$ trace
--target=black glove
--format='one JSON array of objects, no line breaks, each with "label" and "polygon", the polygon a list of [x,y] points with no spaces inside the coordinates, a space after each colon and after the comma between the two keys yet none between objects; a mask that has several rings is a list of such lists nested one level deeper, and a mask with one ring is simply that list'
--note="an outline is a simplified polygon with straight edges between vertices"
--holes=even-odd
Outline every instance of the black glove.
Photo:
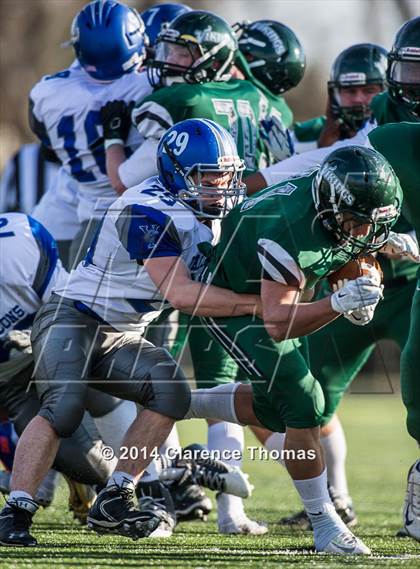
[{"label": "black glove", "polygon": [[131,123],[131,111],[133,106],[132,103],[128,104],[121,100],[115,100],[109,102],[100,109],[100,116],[103,127],[105,140],[116,139],[126,141]]}]

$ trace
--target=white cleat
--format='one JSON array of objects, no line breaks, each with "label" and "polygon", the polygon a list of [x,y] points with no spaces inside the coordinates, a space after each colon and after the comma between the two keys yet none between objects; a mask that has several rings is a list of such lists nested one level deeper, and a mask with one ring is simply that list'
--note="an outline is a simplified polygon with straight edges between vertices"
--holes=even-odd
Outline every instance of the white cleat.
[{"label": "white cleat", "polygon": [[249,519],[246,515],[238,517],[237,519],[231,519],[224,522],[218,522],[219,533],[223,534],[234,535],[244,534],[251,535],[263,535],[267,533],[268,529],[267,525],[261,522],[256,521]]},{"label": "white cleat", "polygon": [[339,555],[370,555],[371,551],[361,540],[348,531],[339,534],[333,539],[321,550],[323,553],[327,553]]},{"label": "white cleat", "polygon": [[404,535],[409,536],[420,542],[420,458],[412,466],[409,471],[407,481],[407,487],[403,511],[403,530],[399,531],[399,535]]},{"label": "white cleat", "polygon": [[237,496],[245,499],[251,496],[254,489],[254,485],[249,482],[249,475],[241,471],[238,467],[234,467],[231,471],[224,474],[220,474],[220,479],[224,481],[223,492]]}]

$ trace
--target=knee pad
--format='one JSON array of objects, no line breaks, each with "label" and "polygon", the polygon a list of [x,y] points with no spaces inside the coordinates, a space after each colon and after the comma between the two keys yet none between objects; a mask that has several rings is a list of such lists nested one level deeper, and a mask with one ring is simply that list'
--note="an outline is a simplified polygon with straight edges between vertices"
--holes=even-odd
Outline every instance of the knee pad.
[{"label": "knee pad", "polygon": [[59,438],[70,438],[77,429],[82,421],[85,410],[85,401],[74,395],[67,394],[67,397],[62,397],[58,402],[53,400],[51,402],[52,397],[43,402],[38,415],[46,419],[51,425]]},{"label": "knee pad", "polygon": [[89,417],[86,413],[81,424],[75,431],[70,438],[61,441],[55,461],[54,466],[58,471],[79,482],[86,484],[103,486],[111,476],[116,464],[116,458],[105,460],[104,446],[103,442],[93,437],[91,425],[89,425]]},{"label": "knee pad", "polygon": [[183,419],[190,405],[191,391],[187,381],[181,369],[171,357],[165,349],[155,350],[154,361],[150,367],[146,381],[142,383],[140,403],[146,408],[177,420]]}]

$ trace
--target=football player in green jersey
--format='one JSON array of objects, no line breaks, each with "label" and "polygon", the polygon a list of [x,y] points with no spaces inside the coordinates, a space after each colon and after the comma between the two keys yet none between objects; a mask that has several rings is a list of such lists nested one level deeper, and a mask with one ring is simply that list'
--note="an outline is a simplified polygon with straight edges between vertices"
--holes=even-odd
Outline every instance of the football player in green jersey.
[{"label": "football player in green jersey", "polygon": [[420,120],[420,15],[406,22],[397,33],[393,46],[388,55],[388,64],[386,76],[388,87],[387,91],[375,97],[372,101],[371,106],[376,120],[379,125],[395,122],[407,121],[412,122]]},{"label": "football player in green jersey", "polygon": [[205,318],[207,328],[252,380],[252,386],[238,383],[194,391],[188,417],[203,416],[254,425],[281,432],[285,432],[286,466],[300,495],[313,526],[316,550],[337,553],[369,553],[368,548],[353,536],[334,509],[328,493],[326,473],[319,443],[319,426],[324,409],[324,399],[321,387],[311,372],[302,351],[300,338],[328,324],[344,313],[350,320],[358,317],[371,318],[381,295],[376,276],[364,277],[349,282],[339,291],[319,301],[303,302],[305,292],[311,291],[318,281],[333,272],[364,251],[382,248],[397,217],[403,197],[397,177],[384,158],[378,152],[360,147],[347,147],[333,152],[313,174],[287,180],[247,199],[232,211],[222,224],[221,240],[215,249],[208,268],[207,281],[229,289],[259,293],[262,300],[263,318]]},{"label": "football player in green jersey", "polygon": [[[104,110],[108,126],[104,135],[111,134],[105,144],[107,148],[107,170],[114,187],[120,192],[153,174],[156,169],[155,151],[160,137],[171,125],[187,118],[210,118],[230,130],[238,144],[238,152],[244,160],[248,172],[255,171],[262,162],[267,163],[266,148],[259,131],[260,121],[268,116],[270,111],[266,103],[266,97],[248,80],[229,80],[237,48],[237,42],[232,28],[221,18],[209,12],[193,11],[178,17],[160,33],[157,40],[154,59],[148,63],[149,79],[156,88],[153,94],[138,103],[132,114],[133,120],[144,141],[131,157],[126,160],[121,134],[112,125],[124,126],[124,117],[118,115],[121,109],[120,103],[110,103]],[[218,525],[221,533],[244,533],[261,534],[267,531],[266,526],[250,519],[245,515],[242,499],[222,493],[218,498]],[[213,450],[225,450],[230,442],[243,440],[242,429],[237,425],[229,427],[229,433],[224,433],[224,426],[212,426],[209,430],[209,447]],[[239,466],[239,462],[232,459],[232,466]],[[191,336],[194,342],[194,327]],[[115,107],[117,115],[111,113]]]},{"label": "football player in green jersey", "polygon": [[[107,170],[114,187],[120,192],[138,183],[156,172],[155,152],[159,140],[164,132],[175,123],[188,118],[205,118],[213,120],[228,129],[236,141],[239,154],[245,162],[248,173],[255,171],[267,162],[265,146],[259,134],[259,122],[267,117],[268,110],[263,97],[255,86],[249,81],[230,79],[230,72],[234,63],[237,47],[237,41],[233,31],[226,21],[212,13],[203,11],[192,11],[179,16],[158,35],[154,59],[148,62],[149,80],[156,89],[151,95],[138,102],[132,113],[132,119],[144,141],[131,157],[126,159],[123,146],[110,139],[107,143]],[[109,113],[107,122],[113,122],[114,117]],[[119,124],[125,123],[121,118]]]},{"label": "football player in green jersey", "polygon": [[[353,137],[359,130],[369,124],[372,114],[369,105],[373,97],[384,90],[387,60],[387,53],[385,49],[378,45],[367,43],[353,45],[341,52],[335,60],[332,67],[328,84],[328,102],[326,116],[322,116],[300,123],[295,123],[293,132],[295,147],[298,152],[304,152],[319,147],[331,146],[336,141]],[[374,122],[369,127],[374,128]]]},{"label": "football player in green jersey", "polygon": [[243,74],[245,79],[252,81],[266,96],[269,104],[273,106],[285,128],[289,128],[293,122],[293,114],[282,95],[299,84],[304,75],[306,63],[304,52],[301,44],[295,33],[288,27],[281,23],[274,20],[259,20],[251,23],[240,23],[233,25],[237,33],[239,49],[235,63],[238,68]]},{"label": "football player in green jersey", "polygon": [[235,62],[237,72],[243,78],[252,82],[262,94],[269,109],[270,119],[261,122],[262,134],[267,146],[272,162],[284,160],[294,153],[293,143],[288,130],[293,121],[293,113],[281,95],[292,88],[297,86],[303,77],[305,69],[305,56],[300,41],[292,30],[283,24],[274,20],[259,20],[251,23],[240,23],[234,25],[237,34],[239,50]]},{"label": "football player in green jersey", "polygon": [[[414,361],[416,332],[410,332],[410,339],[407,344],[409,330],[417,327],[409,322],[414,319],[415,304],[411,308],[411,300],[416,289],[416,274],[420,260],[418,247],[410,234],[405,235],[391,236],[388,248],[378,256],[384,275],[384,300],[379,305],[371,324],[363,328],[354,329],[341,319],[310,336],[309,347],[311,366],[323,389],[326,400],[326,406],[322,423],[321,437],[327,462],[329,483],[333,488],[335,501],[347,522],[354,523],[355,517],[348,491],[345,470],[345,438],[340,424],[334,413],[345,391],[356,376],[379,340],[387,338],[393,339],[404,352],[402,362]],[[419,152],[420,123],[398,123],[377,128],[370,132],[363,144],[371,145],[387,158],[400,179],[405,197],[403,210],[406,220],[401,216],[396,226],[400,231],[410,231],[414,227],[419,237],[420,203],[418,199],[420,168]],[[292,174],[299,175],[303,172],[316,167],[331,150],[326,148],[303,153],[252,176],[251,183],[253,191],[283,180],[289,179]],[[409,432],[418,442],[420,435],[420,397],[413,364],[403,363],[401,369],[402,396],[407,409],[407,423]],[[410,512],[404,522],[405,532],[418,539],[420,534],[419,497],[412,491],[416,487],[411,480],[405,510]],[[306,518],[301,512],[282,521],[289,523],[304,524]],[[411,479],[417,475],[419,467],[417,462],[410,471]],[[345,145],[343,141],[335,144],[332,148]],[[412,505],[417,499],[417,507]]]},{"label": "football player in green jersey", "polygon": [[[420,239],[420,124],[404,122],[402,123],[385,125],[372,131],[369,137],[372,146],[382,153],[394,167],[404,189],[404,210],[416,232],[418,241]],[[419,376],[420,352],[420,270],[414,295],[411,312],[411,320],[407,341],[403,350],[401,360],[401,386],[403,401],[407,410],[407,428],[409,433],[417,442],[420,447],[420,389]],[[403,513],[403,528],[402,535],[409,535],[420,542],[420,458],[411,467],[408,474],[407,490]]]}]

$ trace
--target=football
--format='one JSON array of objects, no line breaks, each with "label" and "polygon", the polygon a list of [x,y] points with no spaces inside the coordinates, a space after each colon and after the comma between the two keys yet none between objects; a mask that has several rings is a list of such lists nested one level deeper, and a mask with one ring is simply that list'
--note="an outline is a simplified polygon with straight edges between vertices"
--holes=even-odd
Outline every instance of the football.
[{"label": "football", "polygon": [[378,270],[382,283],[383,277],[382,269],[376,258],[371,254],[365,254],[349,262],[337,271],[328,276],[328,282],[332,288],[340,282],[341,286],[349,280],[353,280],[359,277],[369,275],[372,267]]}]

